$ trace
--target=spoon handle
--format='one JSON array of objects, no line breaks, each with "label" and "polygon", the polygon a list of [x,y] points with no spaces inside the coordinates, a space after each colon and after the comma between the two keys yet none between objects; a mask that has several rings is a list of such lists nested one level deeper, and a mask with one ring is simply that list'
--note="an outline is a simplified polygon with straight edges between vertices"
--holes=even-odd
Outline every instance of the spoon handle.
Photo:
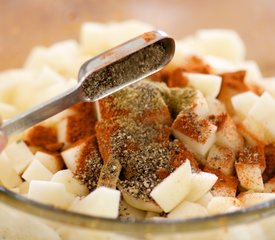
[{"label": "spoon handle", "polygon": [[79,89],[79,85],[75,86],[62,94],[55,97],[34,107],[27,111],[20,114],[14,118],[3,123],[0,129],[2,131],[8,136],[18,133],[21,131],[25,130],[30,127],[52,116],[81,101],[81,98]]}]

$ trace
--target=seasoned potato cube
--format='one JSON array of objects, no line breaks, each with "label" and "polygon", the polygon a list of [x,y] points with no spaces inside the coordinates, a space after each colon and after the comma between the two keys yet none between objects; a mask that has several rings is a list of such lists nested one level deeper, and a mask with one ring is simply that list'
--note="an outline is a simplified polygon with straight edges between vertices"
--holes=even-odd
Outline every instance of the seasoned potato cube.
[{"label": "seasoned potato cube", "polygon": [[203,156],[205,156],[210,148],[214,143],[216,139],[216,133],[217,127],[205,119],[201,118],[195,114],[190,112],[184,112],[182,111],[177,117],[172,126],[172,131],[175,137],[183,142],[186,146],[189,149],[196,154]]},{"label": "seasoned potato cube", "polygon": [[275,199],[275,193],[260,193],[252,192],[246,191],[248,192],[243,192],[239,194],[237,198],[241,201],[244,206],[245,207],[249,207],[260,203],[274,199]]},{"label": "seasoned potato cube", "polygon": [[228,176],[224,174],[220,171],[215,169],[212,169],[208,167],[206,167],[205,166],[204,171],[209,172],[215,174],[218,178],[218,179],[214,186],[212,187],[211,192],[214,195],[212,196],[231,197],[235,197],[236,195],[238,184],[239,183],[237,178],[234,176]]},{"label": "seasoned potato cube", "polygon": [[236,170],[238,178],[242,187],[246,188],[246,189],[258,191],[263,191],[264,189],[262,174],[266,167],[264,151],[263,147],[257,146],[251,147],[247,146],[240,152],[239,157],[236,162],[235,165]]},{"label": "seasoned potato cube", "polygon": [[222,172],[223,174],[228,175],[233,175],[234,171],[235,155],[233,151],[228,148],[221,146],[217,145],[213,145],[208,154],[205,165],[210,168],[216,169]]}]

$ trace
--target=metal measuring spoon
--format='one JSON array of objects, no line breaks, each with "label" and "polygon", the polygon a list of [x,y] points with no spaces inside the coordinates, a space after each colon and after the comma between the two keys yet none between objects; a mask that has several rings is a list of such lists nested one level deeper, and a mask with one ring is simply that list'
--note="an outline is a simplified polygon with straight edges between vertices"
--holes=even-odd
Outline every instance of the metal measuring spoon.
[{"label": "metal measuring spoon", "polygon": [[86,101],[92,102],[105,97],[127,86],[152,74],[160,69],[168,63],[173,57],[175,49],[175,44],[173,39],[168,37],[166,33],[159,31],[152,31],[139,36],[120,45],[101,54],[96,57],[89,60],[81,66],[78,77],[78,83],[76,86],[62,94],[23,113],[14,118],[3,123],[0,129],[8,136],[24,130],[54,115],[79,102]]}]

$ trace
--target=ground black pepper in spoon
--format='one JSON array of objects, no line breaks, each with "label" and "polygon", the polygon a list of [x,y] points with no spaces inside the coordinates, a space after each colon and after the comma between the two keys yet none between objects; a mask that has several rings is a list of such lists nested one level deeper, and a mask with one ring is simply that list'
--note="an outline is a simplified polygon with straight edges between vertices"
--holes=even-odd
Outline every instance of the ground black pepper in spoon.
[{"label": "ground black pepper in spoon", "polygon": [[24,130],[50,117],[75,104],[82,101],[95,101],[107,96],[129,85],[154,73],[159,70],[171,60],[174,54],[175,48],[174,40],[161,31],[154,31],[146,33],[105,52],[96,57],[89,60],[81,66],[79,73],[77,86],[58,96],[27,111],[12,119],[5,122],[0,129],[7,135],[10,135]]}]

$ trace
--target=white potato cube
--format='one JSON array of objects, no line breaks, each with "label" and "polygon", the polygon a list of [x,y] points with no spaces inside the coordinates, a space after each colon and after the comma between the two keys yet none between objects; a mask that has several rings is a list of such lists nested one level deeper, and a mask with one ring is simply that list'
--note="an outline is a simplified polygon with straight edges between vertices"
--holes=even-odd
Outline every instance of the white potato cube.
[{"label": "white potato cube", "polygon": [[275,193],[263,193],[249,192],[245,192],[238,195],[238,199],[241,201],[244,206],[244,207],[248,207],[264,202],[274,199],[275,199]]},{"label": "white potato cube", "polygon": [[199,199],[211,189],[216,182],[218,178],[216,175],[207,172],[203,172],[195,173],[197,172],[193,173],[192,172],[191,181],[190,190],[189,192],[185,198],[185,200],[190,201],[196,201]]},{"label": "white potato cube", "polygon": [[202,53],[207,55],[211,55],[223,58],[233,62],[238,62],[243,60],[245,56],[245,48],[244,44],[239,36],[235,31],[222,29],[210,29],[208,30],[201,30],[197,32],[196,37],[196,46],[198,50]]},{"label": "white potato cube", "polygon": [[274,137],[272,137],[268,130],[260,123],[250,116],[247,116],[242,122],[238,124],[238,130],[250,145],[266,145],[273,142]]},{"label": "white potato cube", "polygon": [[234,206],[238,207],[242,207],[242,203],[237,198],[233,197],[213,197],[210,201],[208,205],[207,209],[210,214],[219,214],[224,213],[229,209]]},{"label": "white potato cube", "polygon": [[199,204],[187,201],[184,201],[181,203],[167,215],[167,218],[170,219],[185,219],[199,217],[203,217],[208,215],[207,209],[201,205]]},{"label": "white potato cube", "polygon": [[10,161],[10,163],[16,171],[20,175],[33,160],[34,158],[34,156],[26,144],[22,141],[19,141],[8,145],[5,149],[4,151]]},{"label": "white potato cube", "polygon": [[74,211],[90,215],[99,217],[112,218],[117,218],[119,213],[120,193],[120,191],[113,189],[105,187],[99,187],[82,199],[74,204],[71,208],[72,211]]},{"label": "white potato cube", "polygon": [[220,76],[216,75],[207,74],[189,73],[183,73],[184,77],[188,80],[188,85],[193,87],[201,91],[205,97],[209,96],[214,98],[218,96],[221,86],[221,84],[222,80]]},{"label": "white potato cube", "polygon": [[65,150],[66,151],[61,152],[61,154],[68,169],[70,169],[73,174],[76,170],[77,166],[77,161],[76,161],[80,156],[82,149],[85,145],[84,141],[83,143],[82,143],[78,145]]},{"label": "white potato cube", "polygon": [[39,151],[37,151],[34,156],[34,158],[40,162],[49,170],[53,173],[55,173],[62,169],[64,164],[62,159],[58,157],[53,154],[48,153]]},{"label": "white potato cube", "polygon": [[275,136],[275,124],[274,126],[275,118],[275,101],[272,96],[268,93],[264,92],[258,100],[250,110],[249,112],[249,116],[253,117],[256,121],[263,125],[270,133],[274,138]]},{"label": "white potato cube", "polygon": [[150,194],[150,195],[165,212],[169,212],[177,206],[186,197],[190,190],[191,178],[192,178],[190,161],[186,160],[182,165],[173,172],[154,188]]},{"label": "white potato cube", "polygon": [[30,183],[33,180],[43,180],[47,181],[51,180],[52,176],[53,176],[52,172],[45,167],[40,161],[36,160],[34,160],[27,168],[22,175],[22,178],[26,180],[26,181]]},{"label": "white potato cube", "polygon": [[3,119],[8,119],[15,115],[17,112],[17,111],[16,107],[10,104],[5,103],[1,102],[0,103],[0,115],[2,118]]},{"label": "white potato cube", "polygon": [[214,74],[221,74],[227,72],[232,72],[236,71],[236,65],[231,62],[230,61],[223,58],[211,55],[206,55],[208,56],[204,56],[204,58],[203,58],[206,63],[211,66],[211,68]]},{"label": "white potato cube", "polygon": [[198,116],[203,117],[207,116],[209,113],[208,103],[207,103],[206,99],[203,95],[201,91],[197,90],[196,91],[193,104],[193,110]]},{"label": "white potato cube", "polygon": [[80,52],[78,43],[74,40],[67,40],[55,43],[48,48],[42,47],[35,47],[27,59],[25,63],[25,68],[36,69],[41,69],[47,65],[51,67],[63,75],[72,76],[77,76],[77,72],[80,66],[79,65],[75,66],[78,61],[76,60],[80,58]]},{"label": "white potato cube", "polygon": [[28,196],[30,199],[46,204],[54,205],[54,206],[67,209],[70,205],[74,199],[74,196],[66,191],[64,184],[48,181],[34,180],[30,182]]},{"label": "white potato cube", "polygon": [[237,66],[240,70],[244,70],[246,71],[245,78],[245,80],[244,78],[246,84],[256,85],[260,86],[261,85],[262,75],[261,71],[258,65],[255,61],[251,61],[251,60],[249,61],[245,61],[238,64]]},{"label": "white potato cube", "polygon": [[66,170],[61,170],[55,173],[52,177],[51,181],[56,182],[63,183],[65,186],[67,191],[72,194],[79,196],[86,196],[89,192],[88,188],[73,176],[72,172],[68,169],[64,169]]},{"label": "white potato cube", "polygon": [[133,20],[128,20],[120,23],[116,22],[111,22],[107,24],[98,23],[94,22],[87,22],[82,24],[80,34],[80,43],[85,52],[95,55],[107,50],[108,49],[124,42],[145,32],[152,31],[153,27],[145,23],[139,21]]},{"label": "white potato cube", "polygon": [[4,153],[3,152],[0,156],[0,180],[3,186],[4,186],[7,188],[14,188],[19,186],[22,182],[21,178],[11,165]]},{"label": "white potato cube", "polygon": [[197,203],[205,207],[207,207],[209,203],[213,197],[213,196],[210,191],[208,192],[201,197],[201,198],[196,201],[196,203]]},{"label": "white potato cube", "polygon": [[242,119],[244,119],[248,114],[250,110],[258,100],[259,98],[256,94],[250,91],[242,93],[241,93],[234,96],[231,99],[232,104],[236,114]]},{"label": "white potato cube", "polygon": [[[24,87],[26,83],[27,82],[31,82],[29,81],[35,79],[36,74],[34,71],[27,69],[12,69],[10,70],[2,71],[0,74],[0,101],[3,102],[14,105],[15,103],[15,91],[20,85],[20,87]],[[17,104],[16,107],[18,108]]]}]

